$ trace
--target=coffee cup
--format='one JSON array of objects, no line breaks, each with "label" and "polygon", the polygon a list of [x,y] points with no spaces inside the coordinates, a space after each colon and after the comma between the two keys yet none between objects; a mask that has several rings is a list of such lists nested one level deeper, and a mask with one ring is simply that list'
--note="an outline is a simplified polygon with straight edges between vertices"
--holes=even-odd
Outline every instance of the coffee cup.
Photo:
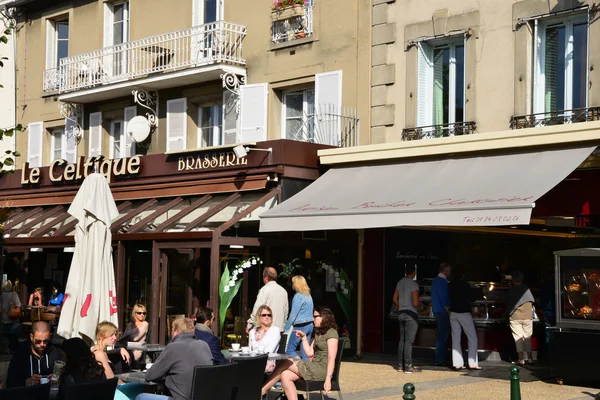
[{"label": "coffee cup", "polygon": [[265,347],[263,346],[258,346],[258,353],[262,354],[263,353],[265,352]]},{"label": "coffee cup", "polygon": [[49,379],[47,378],[40,378],[40,384],[43,384],[41,385],[49,383]]},{"label": "coffee cup", "polygon": [[241,348],[241,350],[243,354],[247,354],[250,353],[250,348],[246,346],[245,346]]},{"label": "coffee cup", "polygon": [[232,350],[239,350],[240,348],[240,344],[238,343],[232,343],[231,346]]}]

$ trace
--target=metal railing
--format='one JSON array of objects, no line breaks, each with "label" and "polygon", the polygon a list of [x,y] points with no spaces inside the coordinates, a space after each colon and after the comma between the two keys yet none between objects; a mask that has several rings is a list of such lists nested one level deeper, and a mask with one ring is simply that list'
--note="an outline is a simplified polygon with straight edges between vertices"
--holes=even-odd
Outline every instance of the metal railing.
[{"label": "metal railing", "polygon": [[592,121],[596,121],[600,120],[600,107],[588,107],[569,110],[560,110],[549,112],[524,115],[512,116],[510,122],[510,129],[519,129],[539,127],[575,123]]},{"label": "metal railing", "polygon": [[426,139],[473,134],[476,130],[476,121],[468,121],[466,122],[460,122],[417,127],[403,129],[401,139],[404,141]]},{"label": "metal railing", "polygon": [[356,109],[350,108],[345,108],[340,112],[331,104],[321,104],[314,115],[305,115],[303,119],[304,121],[293,134],[288,134],[287,139],[320,144],[343,147],[351,147],[360,145],[360,121],[357,115]]},{"label": "metal railing", "polygon": [[61,93],[144,77],[150,74],[218,63],[228,63],[244,65],[246,61],[242,57],[242,42],[246,34],[246,26],[221,21],[211,23],[124,43],[61,59],[59,67],[46,70],[44,76],[44,90],[49,91],[57,90]]},{"label": "metal railing", "polygon": [[287,19],[278,21],[273,21],[271,26],[272,36],[272,43],[278,43],[289,42],[294,40],[312,36],[313,32],[313,24],[314,6],[309,5],[302,7],[305,15],[297,16]]}]

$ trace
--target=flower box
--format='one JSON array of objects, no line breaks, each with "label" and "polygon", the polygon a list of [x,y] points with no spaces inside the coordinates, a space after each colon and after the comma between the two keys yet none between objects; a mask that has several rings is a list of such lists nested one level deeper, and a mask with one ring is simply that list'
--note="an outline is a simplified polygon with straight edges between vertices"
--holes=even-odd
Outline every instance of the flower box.
[{"label": "flower box", "polygon": [[272,11],[271,16],[273,22],[286,20],[297,17],[301,17],[305,15],[304,7],[300,6],[293,7],[289,7],[282,10]]}]

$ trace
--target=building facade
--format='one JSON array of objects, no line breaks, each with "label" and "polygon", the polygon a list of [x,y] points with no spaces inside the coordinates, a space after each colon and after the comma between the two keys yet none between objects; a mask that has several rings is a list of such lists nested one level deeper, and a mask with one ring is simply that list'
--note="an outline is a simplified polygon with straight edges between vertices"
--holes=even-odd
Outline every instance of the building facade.
[{"label": "building facade", "polygon": [[[15,104],[16,100],[15,93],[15,64],[14,49],[15,43],[13,39],[12,20],[7,15],[3,15],[0,19],[0,26],[5,30],[11,33],[5,36],[8,42],[0,44],[0,55],[3,65],[0,70],[0,102],[6,110],[0,116],[0,129],[12,129],[15,125]],[[14,136],[4,136],[0,142],[0,154],[4,155],[8,151],[15,151],[15,145],[16,137]],[[14,170],[15,166],[3,165],[3,170]]]}]

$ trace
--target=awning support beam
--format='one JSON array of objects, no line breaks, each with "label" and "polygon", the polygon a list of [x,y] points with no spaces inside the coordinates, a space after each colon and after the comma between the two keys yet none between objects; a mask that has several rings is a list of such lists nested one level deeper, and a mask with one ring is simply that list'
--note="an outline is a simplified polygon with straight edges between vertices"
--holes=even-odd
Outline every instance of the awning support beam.
[{"label": "awning support beam", "polygon": [[166,204],[158,208],[153,212],[149,215],[147,217],[143,218],[132,226],[128,228],[127,232],[132,234],[140,231],[144,229],[146,225],[160,216],[169,210],[175,207],[183,201],[183,197],[177,197]]},{"label": "awning support beam", "polygon": [[206,195],[200,198],[193,202],[188,206],[173,216],[169,218],[161,224],[156,228],[155,232],[162,232],[167,229],[168,229],[174,225],[184,217],[194,210],[200,207],[208,202],[213,198],[212,195]]},{"label": "awning support beam", "polygon": [[229,220],[218,227],[215,231],[215,235],[219,235],[226,230],[233,226],[258,208],[262,206],[268,201],[280,194],[280,186],[278,186],[253,203],[248,207],[242,211],[236,214]]},{"label": "awning support beam", "polygon": [[196,227],[218,213],[220,211],[240,198],[241,196],[240,192],[236,192],[231,195],[219,203],[197,218],[193,221],[188,224],[184,230],[184,232],[189,232]]},{"label": "awning support beam", "polygon": [[39,236],[43,236],[47,233],[52,230],[53,227],[69,218],[70,214],[65,210],[65,212],[53,220],[42,226],[36,230],[32,232],[30,236],[34,237]]},{"label": "awning support beam", "polygon": [[8,230],[22,222],[44,211],[42,207],[37,207],[33,209],[21,214],[17,216],[12,220],[8,222],[4,225],[3,230],[6,233],[8,233]]},{"label": "awning support beam", "polygon": [[112,233],[115,234],[123,224],[130,220],[144,211],[149,208],[155,205],[159,201],[156,199],[150,199],[144,203],[140,206],[130,211],[125,215],[112,223],[111,228]]},{"label": "awning support beam", "polygon": [[53,208],[49,210],[27,223],[23,225],[19,228],[11,232],[11,236],[15,237],[22,233],[26,232],[32,227],[48,218],[49,218],[61,212],[61,211],[66,212],[65,207],[61,205]]},{"label": "awning support beam", "polygon": [[[65,236],[72,231],[75,226],[78,222],[77,218],[73,220],[66,224],[61,228],[57,229],[53,234],[52,236],[54,237]],[[130,207],[131,207],[132,203],[129,201],[127,201],[117,206],[118,211],[121,212]]]}]

